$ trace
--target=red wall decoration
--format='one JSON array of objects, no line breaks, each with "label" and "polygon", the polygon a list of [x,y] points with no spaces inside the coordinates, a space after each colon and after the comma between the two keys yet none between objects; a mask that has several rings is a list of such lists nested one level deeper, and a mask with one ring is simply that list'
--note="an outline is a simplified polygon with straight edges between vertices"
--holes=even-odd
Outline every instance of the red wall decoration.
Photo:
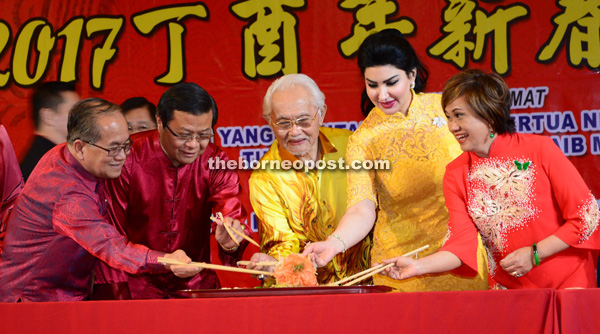
[{"label": "red wall decoration", "polygon": [[[2,0],[0,19],[0,119],[6,127],[20,158],[29,144],[33,129],[30,100],[32,88],[37,84],[48,80],[75,81],[81,97],[101,97],[119,104],[132,96],[143,96],[156,103],[167,88],[179,82],[193,81],[213,95],[220,110],[215,140],[232,159],[256,160],[273,141],[272,133],[261,116],[262,98],[272,80],[284,74],[302,72],[314,78],[326,95],[328,125],[354,130],[363,118],[359,108],[363,82],[354,57],[358,47],[367,34],[386,28],[396,28],[406,35],[430,71],[428,92],[441,92],[445,80],[462,69],[477,68],[501,74],[512,89],[513,111],[518,131],[551,136],[582,174],[596,197],[600,198],[600,95],[597,91],[600,83],[600,7],[595,1],[431,0],[345,0],[333,1],[285,0],[275,1],[255,0],[190,2],[162,0],[64,0]],[[258,282],[248,277],[221,275],[225,286],[253,286]],[[251,171],[241,170],[246,209],[250,212],[247,182]],[[245,257],[259,250],[250,244]],[[256,227],[255,217],[248,217]]]}]

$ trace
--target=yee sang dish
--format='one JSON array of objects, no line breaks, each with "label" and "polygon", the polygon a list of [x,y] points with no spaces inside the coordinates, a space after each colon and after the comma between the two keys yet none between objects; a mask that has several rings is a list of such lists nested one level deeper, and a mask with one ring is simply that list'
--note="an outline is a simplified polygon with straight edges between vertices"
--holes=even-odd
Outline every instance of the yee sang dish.
[{"label": "yee sang dish", "polygon": [[318,286],[316,275],[316,269],[313,263],[309,257],[298,254],[291,254],[279,262],[274,269],[274,276],[276,280],[276,287],[311,287]]}]

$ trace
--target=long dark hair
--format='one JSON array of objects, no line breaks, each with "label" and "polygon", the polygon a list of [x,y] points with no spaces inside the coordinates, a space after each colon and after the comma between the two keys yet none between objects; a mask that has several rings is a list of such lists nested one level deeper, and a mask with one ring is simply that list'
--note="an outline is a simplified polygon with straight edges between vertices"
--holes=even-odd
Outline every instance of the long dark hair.
[{"label": "long dark hair", "polygon": [[[358,65],[363,76],[367,67],[391,65],[406,72],[407,76],[412,71],[416,69],[417,73],[415,80],[415,84],[414,91],[418,93],[423,91],[426,86],[429,74],[426,68],[417,55],[414,49],[398,30],[394,29],[386,29],[369,36],[365,39],[359,48],[358,53]],[[365,88],[362,94],[361,101],[361,111],[366,117],[374,106],[368,96]]]}]

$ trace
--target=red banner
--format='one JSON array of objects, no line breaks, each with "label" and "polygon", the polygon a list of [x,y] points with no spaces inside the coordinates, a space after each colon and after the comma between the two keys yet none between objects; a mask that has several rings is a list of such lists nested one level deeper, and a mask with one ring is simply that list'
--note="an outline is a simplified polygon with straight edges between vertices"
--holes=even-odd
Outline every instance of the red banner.
[{"label": "red banner", "polygon": [[[499,73],[505,78],[513,94],[513,109],[518,131],[550,135],[580,171],[596,197],[600,197],[600,163],[600,94],[596,94],[600,64],[600,8],[596,1],[550,1],[523,2],[507,0],[449,0],[445,1],[369,0],[316,1],[300,0],[263,1],[259,0],[186,2],[162,0],[147,1],[87,0],[44,1],[40,0],[3,0],[0,22],[0,118],[7,128],[18,155],[22,156],[33,131],[30,100],[32,86],[48,80],[75,81],[82,97],[101,97],[117,103],[134,96],[143,96],[155,103],[168,87],[183,81],[195,81],[215,97],[220,110],[215,139],[232,159],[243,158],[249,161],[258,159],[273,140],[273,135],[261,116],[262,97],[272,80],[284,74],[302,72],[314,78],[325,94],[328,111],[326,121],[331,126],[355,129],[363,118],[359,108],[360,97],[364,84],[356,64],[355,53],[362,40],[373,31],[394,27],[405,34],[431,72],[427,91],[440,93],[446,80],[461,69],[478,68]],[[251,209],[247,196],[249,171],[241,171],[246,207]]]}]

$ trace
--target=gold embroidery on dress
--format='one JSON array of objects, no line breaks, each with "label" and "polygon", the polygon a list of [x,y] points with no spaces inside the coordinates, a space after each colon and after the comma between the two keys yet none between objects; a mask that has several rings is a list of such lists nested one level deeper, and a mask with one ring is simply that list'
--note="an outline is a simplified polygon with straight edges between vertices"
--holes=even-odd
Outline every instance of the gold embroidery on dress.
[{"label": "gold embroidery on dress", "polygon": [[491,250],[490,251],[489,247],[485,246],[487,256],[488,260],[488,269],[490,276],[495,277],[497,270],[497,265],[494,259]]},{"label": "gold embroidery on dress", "polygon": [[468,205],[469,213],[478,228],[487,247],[495,254],[502,253],[506,245],[508,233],[527,224],[538,211],[533,205],[531,200],[535,178],[536,166],[527,161],[525,168],[519,167],[518,160],[505,158],[491,158],[483,160],[473,165],[469,174],[469,200]]},{"label": "gold embroidery on dress", "polygon": [[450,238],[452,234],[451,232],[451,228],[449,224],[447,227],[447,231],[443,241],[442,246],[446,244],[446,243]]},{"label": "gold embroidery on dress", "polygon": [[579,214],[581,218],[582,224],[580,235],[580,243],[588,240],[592,233],[597,229],[599,222],[600,218],[600,214],[597,202],[591,192],[585,204],[580,207]]},{"label": "gold embroidery on dress", "polygon": [[[348,171],[348,207],[366,199],[371,200],[377,205],[377,217],[373,233],[372,261],[376,262],[403,254],[428,243],[431,247],[424,255],[435,252],[441,247],[447,233],[448,212],[445,208],[442,183],[446,165],[462,153],[460,146],[445,124],[441,127],[434,124],[434,118],[445,118],[440,103],[440,96],[435,94],[415,94],[407,116],[400,114],[387,115],[375,107],[359,128],[349,139],[346,159],[347,163],[356,160],[389,160],[391,169],[372,171]],[[417,277],[402,281],[398,281],[377,274],[374,278],[374,284],[387,285],[399,291],[429,291],[482,289],[487,288],[487,267],[483,247],[479,247],[481,251],[477,278],[468,278],[447,273]]]}]

